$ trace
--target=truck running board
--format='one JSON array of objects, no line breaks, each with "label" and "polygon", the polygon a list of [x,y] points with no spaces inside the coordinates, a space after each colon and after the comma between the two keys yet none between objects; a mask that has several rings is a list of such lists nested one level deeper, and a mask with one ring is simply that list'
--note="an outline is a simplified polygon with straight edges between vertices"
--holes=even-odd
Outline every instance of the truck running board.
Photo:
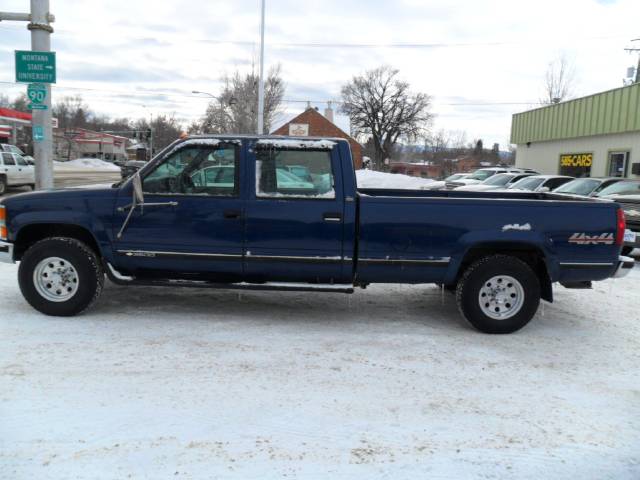
[{"label": "truck running board", "polygon": [[119,272],[111,265],[107,264],[108,267],[107,272],[110,280],[119,285],[150,286],[163,286],[197,288],[208,288],[242,290],[256,290],[312,292],[344,293],[349,294],[354,293],[354,286],[350,284],[320,284],[281,282],[250,283],[246,282],[228,283],[223,283],[207,281],[174,279],[163,279],[153,280],[145,278],[138,278],[124,275]]},{"label": "truck running board", "polygon": [[562,286],[563,286],[568,289],[592,289],[592,282],[590,281],[579,281],[575,282],[560,282]]}]

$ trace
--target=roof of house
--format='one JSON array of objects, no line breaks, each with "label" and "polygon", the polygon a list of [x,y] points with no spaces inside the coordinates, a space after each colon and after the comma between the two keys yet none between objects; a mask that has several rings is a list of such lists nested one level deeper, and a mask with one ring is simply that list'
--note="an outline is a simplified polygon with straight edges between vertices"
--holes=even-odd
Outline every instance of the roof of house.
[{"label": "roof of house", "polygon": [[288,134],[288,126],[291,124],[302,123],[319,122],[322,126],[323,129],[327,129],[327,133],[318,134],[323,137],[328,136],[343,138],[347,138],[357,142],[354,138],[349,135],[328,119],[313,107],[309,107],[303,112],[281,126],[273,131],[273,134],[278,135],[284,135]]}]

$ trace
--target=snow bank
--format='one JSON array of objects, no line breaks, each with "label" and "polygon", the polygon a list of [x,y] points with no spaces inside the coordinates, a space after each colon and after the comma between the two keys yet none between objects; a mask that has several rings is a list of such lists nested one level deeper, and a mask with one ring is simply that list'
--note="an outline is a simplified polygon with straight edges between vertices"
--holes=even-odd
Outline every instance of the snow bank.
[{"label": "snow bank", "polygon": [[120,172],[120,167],[109,162],[94,158],[79,158],[79,159],[63,162],[54,161],[54,170],[74,170],[83,169]]},{"label": "snow bank", "polygon": [[399,174],[393,174],[368,170],[356,170],[357,184],[359,188],[371,188],[394,189],[421,189],[434,182],[433,180]]}]

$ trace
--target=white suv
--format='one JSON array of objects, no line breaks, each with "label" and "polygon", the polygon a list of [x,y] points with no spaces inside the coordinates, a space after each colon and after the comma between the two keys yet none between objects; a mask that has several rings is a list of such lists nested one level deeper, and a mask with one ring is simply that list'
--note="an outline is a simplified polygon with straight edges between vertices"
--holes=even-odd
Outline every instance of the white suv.
[{"label": "white suv", "polygon": [[15,153],[3,152],[0,155],[0,195],[4,194],[9,186],[30,186],[33,190],[35,187],[35,178],[34,167],[28,164],[26,160],[22,156]]}]

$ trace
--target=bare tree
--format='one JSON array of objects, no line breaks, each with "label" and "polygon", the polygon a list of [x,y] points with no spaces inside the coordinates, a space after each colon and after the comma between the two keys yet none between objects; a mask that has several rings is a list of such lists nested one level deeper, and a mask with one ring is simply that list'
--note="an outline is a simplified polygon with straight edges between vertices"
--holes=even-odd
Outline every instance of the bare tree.
[{"label": "bare tree", "polygon": [[[255,133],[257,128],[258,75],[254,71],[242,76],[237,70],[233,75],[224,77],[225,86],[218,98],[210,103],[199,125],[192,125],[189,130],[204,133]],[[268,133],[280,110],[285,91],[285,85],[281,75],[281,67],[278,65],[270,70],[265,81],[264,133]]]},{"label": "bare tree", "polygon": [[357,135],[372,137],[374,149],[373,169],[381,169],[385,159],[389,157],[394,146],[401,138],[413,141],[422,135],[429,126],[433,118],[431,111],[431,97],[423,93],[412,93],[408,83],[397,78],[399,71],[389,66],[383,66],[355,77],[347,84],[342,87],[342,101],[341,112],[349,117],[352,127]]},{"label": "bare tree", "polygon": [[576,75],[575,68],[572,61],[564,54],[562,54],[548,64],[547,70],[545,74],[544,83],[544,94],[539,103],[546,105],[557,103],[568,99],[573,96],[576,82]]},{"label": "bare tree", "polygon": [[89,108],[81,96],[77,95],[75,96],[65,96],[53,106],[52,111],[53,116],[57,118],[60,129],[86,128],[89,116],[91,115]]}]

